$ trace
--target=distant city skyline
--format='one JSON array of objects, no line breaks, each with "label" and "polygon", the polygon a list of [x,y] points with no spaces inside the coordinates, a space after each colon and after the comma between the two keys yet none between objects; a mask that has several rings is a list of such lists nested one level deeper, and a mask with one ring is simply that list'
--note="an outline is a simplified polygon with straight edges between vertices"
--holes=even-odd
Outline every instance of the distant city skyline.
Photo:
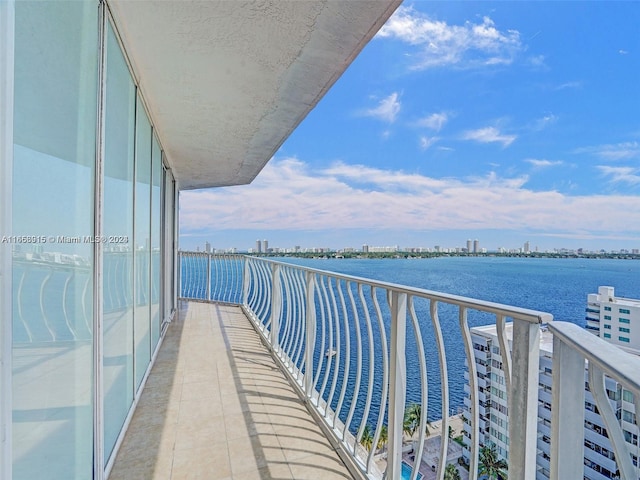
[{"label": "distant city skyline", "polygon": [[557,248],[600,250],[634,249],[640,245],[640,76],[639,2],[418,2],[402,5],[311,113],[300,123],[251,185],[182,192],[180,198],[181,245],[187,249],[208,240],[220,248],[247,245],[251,240],[269,238],[272,245],[324,245],[336,247],[366,243],[379,245],[458,246],[478,237],[486,249],[521,247],[526,241],[542,250]]},{"label": "distant city skyline", "polygon": [[460,245],[448,245],[444,244],[428,245],[404,245],[396,244],[379,245],[364,243],[358,246],[348,245],[339,246],[329,245],[306,245],[302,244],[288,245],[269,244],[269,239],[255,241],[253,245],[239,245],[228,247],[215,246],[209,241],[191,247],[181,246],[182,250],[202,251],[209,253],[303,253],[343,252],[358,253],[424,252],[485,254],[486,253],[521,253],[525,254],[573,252],[578,253],[621,253],[640,254],[640,247],[629,249],[608,249],[598,248],[594,249],[557,247],[546,249],[542,249],[528,241],[519,246],[499,246],[495,248],[482,247],[479,239],[467,239],[465,243]]}]

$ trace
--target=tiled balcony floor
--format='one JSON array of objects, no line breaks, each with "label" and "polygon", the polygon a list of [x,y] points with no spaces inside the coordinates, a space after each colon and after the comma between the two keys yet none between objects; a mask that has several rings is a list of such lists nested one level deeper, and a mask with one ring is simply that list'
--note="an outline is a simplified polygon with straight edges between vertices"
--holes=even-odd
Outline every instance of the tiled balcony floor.
[{"label": "tiled balcony floor", "polygon": [[285,479],[310,480],[353,478],[279,369],[239,307],[190,302],[183,302],[178,319],[170,326],[110,476],[109,480],[192,479],[221,480]]}]

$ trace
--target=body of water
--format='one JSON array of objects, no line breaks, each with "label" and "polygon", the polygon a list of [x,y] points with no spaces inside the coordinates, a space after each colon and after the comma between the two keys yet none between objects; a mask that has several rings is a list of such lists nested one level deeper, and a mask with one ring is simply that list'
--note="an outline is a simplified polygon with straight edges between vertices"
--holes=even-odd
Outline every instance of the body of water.
[{"label": "body of water", "polygon": [[[555,320],[571,322],[581,326],[585,326],[585,311],[588,293],[596,293],[600,285],[614,286],[617,297],[640,298],[640,261],[629,260],[486,257],[442,257],[431,259],[310,259],[286,258],[281,261],[328,271],[336,272],[489,301],[551,313]],[[458,325],[457,313],[452,309],[448,314],[440,314],[447,354],[451,413],[456,412],[463,405],[464,369],[465,355]],[[429,379],[429,420],[441,419],[439,377],[437,362],[437,352],[429,335],[430,326],[425,324],[423,332],[428,366],[431,365]],[[418,366],[414,355],[407,353],[408,401],[419,402],[420,390],[414,382],[418,382]],[[473,314],[478,312],[470,312],[469,323],[471,327],[495,322],[493,317]]]},{"label": "body of water", "polygon": [[486,257],[440,257],[431,259],[311,259],[287,258],[281,260],[299,265],[431,290],[547,312],[553,314],[555,320],[567,321],[584,326],[587,294],[596,293],[599,285],[613,286],[617,297],[640,298],[640,261],[635,260]]}]

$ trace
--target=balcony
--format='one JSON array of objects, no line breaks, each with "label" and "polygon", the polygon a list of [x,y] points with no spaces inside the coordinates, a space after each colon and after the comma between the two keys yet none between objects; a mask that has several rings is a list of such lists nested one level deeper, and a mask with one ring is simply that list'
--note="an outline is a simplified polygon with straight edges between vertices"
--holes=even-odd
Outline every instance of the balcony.
[{"label": "balcony", "polygon": [[[297,465],[292,454],[304,456],[309,465],[331,467],[332,474],[368,478],[400,478],[403,461],[420,465],[425,453],[427,416],[423,415],[411,441],[403,434],[403,419],[409,396],[418,392],[422,412],[450,412],[450,395],[447,370],[447,349],[442,340],[441,324],[454,308],[469,366],[470,417],[464,427],[469,440],[470,464],[469,478],[476,479],[481,435],[478,374],[475,361],[469,361],[474,352],[467,320],[470,310],[493,315],[501,345],[509,344],[505,331],[514,329],[511,355],[503,355],[509,418],[509,463],[510,479],[535,478],[538,429],[539,336],[541,323],[552,321],[549,314],[512,307],[243,256],[224,256],[182,252],[180,256],[181,296],[189,299],[188,312],[211,312],[184,322],[212,323],[223,310],[233,312],[245,335],[251,334],[255,345],[259,337],[268,350],[228,355],[235,399],[235,421],[222,420],[226,437],[237,429],[245,436],[245,451],[251,451],[254,458],[245,459],[247,468],[267,471],[280,461],[287,465],[294,479]],[[555,321],[547,327],[554,337],[552,420],[542,431],[551,437],[550,479],[582,478],[583,465],[585,358],[589,361],[589,376],[594,399],[601,410],[620,463],[621,478],[635,479],[635,469],[604,388],[605,379],[613,378],[635,393],[640,389],[640,360],[571,324]],[[283,400],[316,436],[322,456],[296,443],[300,426],[288,424],[292,416],[284,410],[281,415],[263,411],[282,403],[270,397],[271,381],[256,368],[249,368],[250,354],[260,358],[260,368],[270,372],[283,389],[285,377],[290,385]],[[214,353],[223,347],[224,328],[231,328],[228,320],[217,320],[224,327],[211,338],[219,347],[199,345],[189,354],[197,358],[202,347]],[[447,461],[448,439],[446,435],[440,440],[436,478],[442,478]],[[438,369],[427,370],[426,350],[437,350]],[[180,465],[180,450],[176,434],[173,465]],[[439,383],[441,395],[431,394],[429,380]],[[231,443],[227,443],[228,461],[235,478]],[[436,344],[426,343],[425,324],[430,328]],[[451,420],[446,415],[441,419],[442,431],[447,431]],[[291,427],[290,438],[282,439],[278,432]],[[114,474],[128,461],[117,458]],[[388,432],[386,446],[380,450],[370,447],[384,444],[384,429]],[[413,371],[408,371],[408,356],[413,362]],[[219,384],[220,393],[231,388]]]},{"label": "balcony", "polygon": [[321,479],[325,478],[340,479],[353,478],[330,442],[313,419],[283,373],[278,368],[260,338],[239,307],[182,301],[178,319],[170,326],[109,478],[115,480],[131,478],[150,479],[205,478],[209,480],[233,478]]}]

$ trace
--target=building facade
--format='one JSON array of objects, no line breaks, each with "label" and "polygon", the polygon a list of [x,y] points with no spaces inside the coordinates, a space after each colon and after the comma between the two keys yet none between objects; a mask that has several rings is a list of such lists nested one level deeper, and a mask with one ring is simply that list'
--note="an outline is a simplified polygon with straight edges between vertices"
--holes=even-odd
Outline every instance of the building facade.
[{"label": "building facade", "polygon": [[[495,325],[471,329],[478,381],[479,405],[479,445],[494,444],[500,457],[507,460],[509,452],[509,430],[507,397],[501,351]],[[619,478],[612,445],[607,435],[607,429],[598,409],[594,398],[588,388],[588,375],[585,370],[585,417],[584,440],[584,480],[602,480]],[[540,341],[540,362],[538,404],[537,480],[546,480],[550,478],[551,441],[552,363],[553,342],[550,332],[542,330]],[[640,455],[638,440],[639,431],[635,423],[635,410],[632,394],[612,379],[606,378],[606,392],[614,412],[616,412],[639,479],[638,459]],[[465,372],[465,388],[464,409],[465,422],[463,436],[463,457],[468,464],[470,453],[471,425],[467,419],[471,418],[468,372]],[[506,336],[511,338],[511,325],[507,323]]]},{"label": "building facade", "polygon": [[597,293],[588,295],[586,311],[586,329],[609,342],[626,349],[640,351],[640,300],[616,297],[614,287],[606,286],[600,286]]}]

